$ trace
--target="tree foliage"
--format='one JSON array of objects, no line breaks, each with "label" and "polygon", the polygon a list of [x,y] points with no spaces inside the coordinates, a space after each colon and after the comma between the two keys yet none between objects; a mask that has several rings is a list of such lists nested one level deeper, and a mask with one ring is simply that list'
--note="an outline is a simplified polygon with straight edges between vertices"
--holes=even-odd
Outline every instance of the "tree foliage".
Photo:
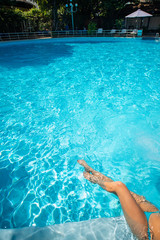
[{"label": "tree foliage", "polygon": [[91,34],[93,34],[91,33],[97,29],[97,24],[94,22],[90,22],[88,25],[88,33]]},{"label": "tree foliage", "polygon": [[[115,22],[115,18],[119,18],[119,14],[121,10],[125,8],[125,7],[129,0],[78,0],[73,0],[73,4],[78,2],[78,12],[74,14],[75,26],[80,29],[84,27],[88,27],[89,22],[93,20],[97,21],[97,26],[99,26],[103,25],[104,28],[110,28]],[[71,29],[71,19],[70,14],[67,14],[66,11],[65,4],[69,5],[70,1],[68,0],[37,0],[39,5],[41,9],[52,9],[52,18],[54,30],[64,28],[65,23],[66,24],[70,26]],[[132,0],[132,3],[138,4],[140,0]],[[63,14],[60,13],[63,12]]]},{"label": "tree foliage", "polygon": [[[88,24],[91,22],[95,22],[97,26],[106,29],[113,28],[114,24],[118,25],[117,21],[124,18],[124,14],[123,10],[127,8],[128,0],[73,0],[73,4],[78,3],[78,11],[74,14],[74,18],[75,28],[81,29],[88,28]],[[70,0],[37,0],[40,8],[39,10],[33,8],[29,11],[19,13],[20,15],[15,11],[16,20],[21,14],[21,22],[25,22],[27,25],[27,20],[32,26],[32,30],[36,31],[45,28],[52,30],[57,30],[64,29],[67,24],[70,28],[72,27],[71,20],[71,14],[66,11],[65,5],[70,3]],[[14,6],[14,0],[0,0],[0,6],[7,5],[9,6],[12,2]],[[6,29],[8,29],[10,25],[9,22],[12,22],[11,17],[13,14],[13,12],[7,12],[12,15],[6,19],[8,21]],[[132,0],[132,3],[136,5],[139,3],[139,0]],[[0,19],[4,18],[4,14],[0,13]],[[15,28],[21,28],[17,26],[19,25],[15,23]]]},{"label": "tree foliage", "polygon": [[24,19],[23,15],[22,15],[20,10],[17,9],[15,10],[3,8],[1,8],[0,11],[0,26],[1,32],[17,32],[21,31],[21,24],[24,20]]},{"label": "tree foliage", "polygon": [[51,29],[52,27],[51,14],[51,10],[46,11],[46,10],[43,11],[33,8],[30,10],[25,12],[18,9],[14,9],[2,8],[0,10],[0,28],[2,33],[5,32],[12,32],[35,31],[42,31],[46,29]]},{"label": "tree foliage", "polygon": [[42,11],[38,9],[32,8],[31,10],[24,12],[23,11],[23,15],[25,19],[25,21],[28,21],[31,28],[30,30],[33,31],[42,31],[46,29],[51,29],[52,25],[51,16],[51,10],[45,11],[47,10]]}]

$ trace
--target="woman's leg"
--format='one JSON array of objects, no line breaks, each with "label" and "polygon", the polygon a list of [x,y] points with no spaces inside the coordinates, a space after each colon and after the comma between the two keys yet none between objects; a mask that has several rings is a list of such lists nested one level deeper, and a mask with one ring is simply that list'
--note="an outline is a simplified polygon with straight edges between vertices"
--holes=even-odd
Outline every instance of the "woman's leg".
[{"label": "woman's leg", "polygon": [[[139,239],[148,239],[148,235],[147,232],[148,228],[146,216],[133,197],[128,189],[123,183],[119,182],[107,181],[103,180],[101,174],[99,175],[101,176],[90,174],[88,171],[83,173],[85,178],[93,183],[97,183],[98,184],[104,189],[109,192],[111,192],[117,195],[120,201],[126,220],[132,231],[138,238]],[[94,171],[89,171],[92,172]]]},{"label": "woman's leg", "polygon": [[85,171],[90,173],[90,172],[95,176],[99,177],[99,179],[110,182],[112,182],[114,181],[110,178],[97,171],[92,168],[83,160],[78,160],[77,162],[85,168]]},{"label": "woman's leg", "polygon": [[[153,204],[146,200],[144,196],[141,196],[135,193],[130,191],[130,192],[132,196],[143,211],[147,212],[151,212],[158,211],[158,210]],[[84,160],[78,160],[78,163],[84,167],[86,172],[92,173],[95,176],[100,177],[98,178],[104,181],[111,182],[112,182],[114,181],[110,178],[97,171],[96,171],[89,166]]]}]

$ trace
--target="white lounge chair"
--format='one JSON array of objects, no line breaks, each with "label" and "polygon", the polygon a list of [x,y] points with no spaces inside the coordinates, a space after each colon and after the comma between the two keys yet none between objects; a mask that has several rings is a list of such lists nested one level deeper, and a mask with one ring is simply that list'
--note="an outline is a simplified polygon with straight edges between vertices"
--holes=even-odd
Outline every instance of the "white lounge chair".
[{"label": "white lounge chair", "polygon": [[102,34],[103,32],[103,28],[98,28],[97,33],[98,34]]},{"label": "white lounge chair", "polygon": [[116,33],[116,29],[112,29],[110,32],[110,34],[115,34]]},{"label": "white lounge chair", "polygon": [[127,33],[126,29],[122,29],[120,33],[121,34],[126,34]]}]

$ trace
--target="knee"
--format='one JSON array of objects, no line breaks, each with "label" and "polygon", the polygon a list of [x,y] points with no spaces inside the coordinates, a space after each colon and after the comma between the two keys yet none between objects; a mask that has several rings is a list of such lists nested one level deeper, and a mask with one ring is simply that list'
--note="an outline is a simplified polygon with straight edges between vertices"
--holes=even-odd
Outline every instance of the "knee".
[{"label": "knee", "polygon": [[123,182],[119,181],[116,181],[115,184],[118,189],[119,189],[122,188],[120,189],[126,188],[126,186]]}]

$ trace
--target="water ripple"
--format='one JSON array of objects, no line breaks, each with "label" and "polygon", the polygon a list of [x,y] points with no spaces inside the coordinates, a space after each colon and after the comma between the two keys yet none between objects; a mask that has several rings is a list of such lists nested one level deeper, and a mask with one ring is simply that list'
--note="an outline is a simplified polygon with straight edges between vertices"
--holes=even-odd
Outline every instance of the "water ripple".
[{"label": "water ripple", "polygon": [[0,46],[1,56],[0,76],[1,80],[0,93],[0,132],[1,136],[0,153],[0,191],[1,195],[0,206],[1,215],[0,224],[1,228],[16,228],[33,225],[42,226],[73,221],[81,221],[94,218],[118,216],[121,214],[121,208],[117,199],[111,195],[104,192],[99,187],[87,182],[83,178],[82,174],[83,168],[77,165],[77,159],[83,158],[93,167],[114,179],[124,181],[131,190],[144,195],[155,204],[160,205],[160,191],[158,187],[160,170],[159,166],[160,154],[160,123],[159,112],[160,108],[159,77],[160,70],[159,45],[154,43],[150,45],[147,41],[143,42],[139,40],[128,39],[96,43],[76,43],[72,41],[56,43],[51,39],[48,45],[42,41],[34,43],[35,49],[31,43],[25,42],[25,49],[23,44],[6,47]]}]

